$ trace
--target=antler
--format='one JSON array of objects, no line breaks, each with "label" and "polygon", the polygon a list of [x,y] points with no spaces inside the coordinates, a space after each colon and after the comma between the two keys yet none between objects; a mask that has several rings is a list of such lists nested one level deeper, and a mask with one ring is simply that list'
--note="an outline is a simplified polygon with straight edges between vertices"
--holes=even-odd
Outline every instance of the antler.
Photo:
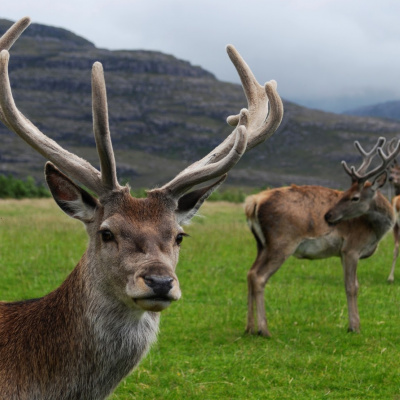
[{"label": "antler", "polygon": [[[388,152],[390,152],[394,150],[398,139],[394,138],[389,142],[387,144],[387,148],[386,148]],[[396,158],[395,158],[392,165],[395,166],[398,164]]]},{"label": "antler", "polygon": [[[277,85],[275,81],[269,81],[263,87],[259,84],[247,64],[232,45],[227,45],[227,52],[240,77],[248,103],[248,109],[242,109],[239,115],[227,117],[227,123],[237,128],[217,147],[203,158],[189,166],[168,183],[161,188],[170,192],[172,196],[176,198],[196,185],[224,174],[232,168],[245,152],[266,140],[276,131],[280,124],[283,116],[283,104],[276,89]],[[268,103],[270,104],[268,113]]]},{"label": "antler", "polygon": [[30,23],[30,19],[26,17],[14,24],[4,35],[0,40],[0,91],[0,119],[9,129],[13,131],[37,151],[72,178],[78,181],[100,196],[107,191],[120,188],[116,176],[115,162],[113,153],[108,125],[108,115],[106,93],[103,70],[100,63],[95,63],[92,70],[92,88],[94,132],[101,166],[101,173],[88,162],[64,149],[44,134],[18,110],[13,99],[8,72],[9,54],[6,49],[10,47]]},{"label": "antler", "polygon": [[[345,170],[350,176],[353,182],[356,181],[363,183],[374,176],[379,174],[384,171],[395,158],[400,150],[400,139],[395,147],[391,141],[391,143],[388,149],[389,153],[387,156],[382,149],[386,141],[384,137],[380,137],[375,145],[371,151],[367,153],[361,146],[359,142],[357,141],[354,142],[355,147],[357,148],[363,157],[363,161],[361,165],[356,172],[355,166],[349,168],[346,162],[342,160],[342,164]],[[367,168],[368,168],[373,158],[377,154],[381,157],[382,163],[371,171],[367,172]]]},{"label": "antler", "polygon": [[92,68],[92,98],[93,120],[93,126],[97,149],[99,156],[101,167],[101,174],[103,186],[107,190],[118,190],[121,188],[117,181],[116,166],[109,127],[107,99],[103,68],[101,62],[95,62]]},{"label": "antler", "polygon": [[[365,172],[369,166],[372,161],[372,160],[376,154],[378,147],[383,147],[386,141],[385,137],[380,137],[375,145],[371,150],[371,151],[367,153],[361,146],[359,142],[357,141],[354,142],[354,145],[358,151],[359,151],[363,158],[363,161],[360,167],[358,168],[357,173],[361,174]],[[346,163],[344,162],[342,163],[346,170],[346,172],[350,173],[351,172]]]},{"label": "antler", "polygon": [[25,29],[29,26],[30,22],[31,22],[29,17],[24,17],[12,25],[4,34],[0,39],[0,50],[9,50]]}]

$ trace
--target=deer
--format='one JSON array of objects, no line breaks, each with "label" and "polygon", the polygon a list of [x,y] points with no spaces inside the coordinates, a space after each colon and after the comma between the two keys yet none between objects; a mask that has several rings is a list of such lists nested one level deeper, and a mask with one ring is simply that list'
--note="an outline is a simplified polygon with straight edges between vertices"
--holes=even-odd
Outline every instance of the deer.
[{"label": "deer", "polygon": [[131,372],[146,354],[157,336],[161,312],[180,299],[181,291],[176,271],[181,243],[186,235],[182,227],[188,223],[211,193],[226,179],[228,171],[236,164],[245,152],[268,139],[278,128],[282,119],[283,107],[275,81],[269,81],[263,86],[259,84],[247,64],[232,45],[227,45],[227,52],[239,75],[248,104],[239,114],[228,117],[228,123],[234,128],[224,141],[203,158],[190,165],[161,187],[149,190],[146,198],[133,198],[129,187],[118,184],[116,165],[110,133],[104,71],[101,62],[94,62],[92,70],[92,98],[93,128],[100,165],[100,171],[83,159],[62,147],[39,130],[15,105],[11,89],[8,71],[10,56],[8,51],[31,21],[27,16],[14,24],[0,39],[0,119],[7,127],[48,160],[45,166],[45,178],[55,202],[67,215],[84,223],[89,239],[87,249],[76,266],[61,285],[53,291],[37,299],[0,303],[0,398],[26,400],[65,399],[100,400],[109,396],[121,380]]},{"label": "deer", "polygon": [[[351,178],[351,186],[345,192],[320,186],[299,186],[295,185],[267,190],[246,198],[244,206],[248,224],[257,244],[257,256],[247,275],[248,291],[248,306],[246,332],[252,334],[257,333],[262,336],[271,337],[265,312],[264,295],[265,286],[269,279],[291,255],[300,259],[323,259],[331,257],[340,257],[343,268],[345,288],[348,307],[348,332],[360,332],[360,321],[357,302],[358,289],[357,268],[359,260],[372,256],[383,236],[394,226],[394,214],[390,202],[377,190],[384,185],[387,179],[387,167],[400,151],[400,140],[391,153],[386,154],[382,148],[386,140],[381,136],[371,151],[366,152],[357,140],[354,144],[362,156],[363,160],[359,168],[349,167],[345,161],[341,162],[345,171]],[[375,155],[379,155],[381,163],[373,169],[368,170]],[[254,307],[256,311],[257,325],[257,332],[255,328]]]},{"label": "deer", "polygon": [[[388,283],[393,283],[397,258],[398,258],[400,241],[400,167],[395,158],[389,170],[389,181],[394,190],[395,196],[391,199],[393,210],[395,214],[395,223],[393,229],[394,246],[392,263],[391,268],[389,275],[387,279]],[[394,139],[388,145],[389,149],[394,147]]]}]

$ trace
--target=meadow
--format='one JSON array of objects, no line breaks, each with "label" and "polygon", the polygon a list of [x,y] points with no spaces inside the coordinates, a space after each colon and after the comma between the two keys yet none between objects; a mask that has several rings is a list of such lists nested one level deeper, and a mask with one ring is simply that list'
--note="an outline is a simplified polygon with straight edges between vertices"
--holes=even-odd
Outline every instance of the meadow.
[{"label": "meadow", "polygon": [[[385,399],[400,400],[400,268],[396,282],[390,286],[386,281],[390,268],[393,244],[391,234],[385,238],[374,256],[359,263],[358,274],[360,284],[359,303],[362,330],[360,334],[347,333],[347,307],[339,258],[316,261],[289,259],[267,284],[265,299],[270,330],[272,339],[244,334],[246,315],[246,274],[256,255],[255,242],[246,225],[241,203],[209,202],[202,207],[202,217],[197,217],[184,230],[191,236],[184,239],[177,271],[183,294],[182,299],[163,312],[159,339],[137,369],[121,383],[110,399],[163,399]],[[65,216],[50,198],[30,200],[0,200],[0,299],[10,301],[42,296],[57,287],[74,267],[86,248],[87,238],[82,224]]]}]

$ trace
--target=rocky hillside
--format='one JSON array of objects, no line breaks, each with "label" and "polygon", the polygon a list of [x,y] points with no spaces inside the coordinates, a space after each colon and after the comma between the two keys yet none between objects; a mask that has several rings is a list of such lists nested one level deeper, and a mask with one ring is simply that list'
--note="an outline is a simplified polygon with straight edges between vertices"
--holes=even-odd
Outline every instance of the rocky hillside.
[{"label": "rocky hillside", "polygon": [[[189,163],[203,156],[221,141],[231,131],[225,122],[227,116],[236,113],[247,104],[240,85],[218,81],[212,74],[199,67],[166,54],[148,51],[111,51],[96,48],[92,43],[65,30],[32,23],[12,49],[10,64],[10,77],[17,105],[41,130],[65,147],[97,165],[91,121],[91,67],[94,61],[101,61],[104,65],[109,102],[110,124],[120,180],[127,180],[135,187],[148,187],[164,183]],[[228,183],[233,185],[276,186],[294,182],[300,184],[314,183],[337,187],[347,186],[348,180],[340,165],[342,159],[355,163],[359,161],[352,142],[357,139],[367,146],[373,144],[381,134],[390,138],[400,134],[400,122],[371,118],[339,115],[312,110],[285,101],[285,116],[281,127],[269,141],[246,154],[230,175]],[[44,160],[1,124],[0,129],[0,173],[23,177],[29,175],[41,180]],[[0,35],[11,25],[10,21],[0,20]],[[265,80],[273,78],[266,73]]]}]

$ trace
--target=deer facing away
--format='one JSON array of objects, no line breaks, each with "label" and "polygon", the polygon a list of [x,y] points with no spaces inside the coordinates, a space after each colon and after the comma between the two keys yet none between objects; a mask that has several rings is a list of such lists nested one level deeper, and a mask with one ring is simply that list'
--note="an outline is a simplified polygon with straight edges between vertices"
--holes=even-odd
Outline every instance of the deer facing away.
[{"label": "deer facing away", "polygon": [[[12,26],[0,40],[0,119],[9,128],[51,162],[46,163],[45,176],[54,199],[66,214],[83,222],[89,237],[88,247],[78,264],[61,286],[42,298],[10,303],[0,303],[0,399],[72,399],[97,400],[106,398],[123,378],[136,366],[156,338],[159,322],[159,313],[181,297],[178,279],[175,272],[181,240],[185,235],[182,225],[190,220],[204,201],[220,184],[245,151],[264,141],[276,131],[282,119],[283,107],[274,81],[259,85],[247,65],[232,46],[227,46],[228,53],[240,76],[249,107],[227,120],[235,129],[216,149],[184,170],[162,187],[148,192],[147,199],[132,198],[128,187],[121,187],[117,181],[115,161],[109,132],[106,92],[102,65],[96,61],[92,70],[93,126],[100,162],[101,172],[84,160],[64,149],[46,136],[16,108],[12,95],[8,73],[9,49],[30,22],[29,18],[24,18]],[[194,186],[214,179],[208,186],[190,191]],[[92,196],[79,185],[84,185],[98,196]]]},{"label": "deer facing away", "polygon": [[[388,156],[381,149],[386,139],[380,138],[374,148],[368,153],[363,150],[358,142],[354,144],[363,156],[363,162],[357,170],[353,167],[349,168],[346,163],[341,162],[352,180],[351,188],[343,192],[319,186],[294,186],[267,190],[247,198],[245,202],[245,211],[249,226],[257,242],[257,257],[248,273],[248,310],[246,332],[255,333],[254,306],[256,311],[259,335],[270,336],[265,313],[264,290],[268,279],[278,270],[288,257],[292,255],[298,258],[321,259],[335,256],[340,257],[342,262],[349,317],[349,331],[360,331],[360,322],[357,301],[358,283],[356,275],[358,260],[372,255],[384,234],[390,230],[394,223],[394,215],[390,203],[378,190],[386,182],[388,166],[400,150],[400,142]],[[367,172],[368,167],[377,152],[383,161],[379,166]]]}]

